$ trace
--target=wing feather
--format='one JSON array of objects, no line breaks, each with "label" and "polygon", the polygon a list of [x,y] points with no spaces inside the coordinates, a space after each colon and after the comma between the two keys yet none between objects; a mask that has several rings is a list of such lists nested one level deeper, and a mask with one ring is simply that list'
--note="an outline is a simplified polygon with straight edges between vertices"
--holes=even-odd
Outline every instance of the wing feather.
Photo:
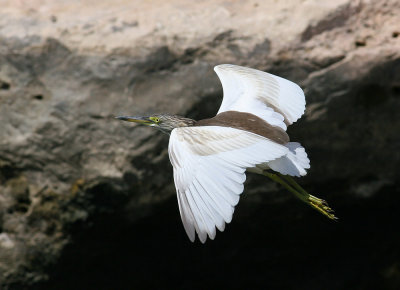
[{"label": "wing feather", "polygon": [[190,208],[187,202],[186,196],[177,190],[177,196],[179,209],[182,220],[184,227],[185,230],[189,238],[193,243],[195,239],[195,229],[194,224],[195,226],[195,220],[191,212],[190,213]]},{"label": "wing feather", "polygon": [[226,223],[231,221],[234,209],[244,188],[243,184],[246,178],[245,172],[246,168],[270,161],[285,155],[289,149],[266,138],[252,133],[228,127],[207,126],[205,127],[184,127],[174,129],[171,133],[169,147],[169,156],[174,169],[174,179],[177,192],[179,208],[185,230],[191,241],[194,241],[196,231],[200,241],[204,243],[207,237],[214,239],[217,228],[223,232]]},{"label": "wing feather", "polygon": [[191,199],[194,203],[194,207],[195,207],[198,214],[201,218],[200,226],[203,224],[208,235],[211,239],[214,239],[215,235],[215,224],[213,220],[212,214],[209,211],[203,200],[201,195],[202,193],[198,191],[193,182],[190,186],[189,188],[189,192],[191,197]]},{"label": "wing feather", "polygon": [[218,113],[231,110],[251,113],[263,119],[272,125],[280,127],[286,131],[286,124],[290,125],[302,116],[305,110],[305,98],[303,90],[296,84],[283,78],[264,72],[250,68],[227,64],[215,66],[214,69],[221,81],[223,88],[224,94],[222,103]]},{"label": "wing feather", "polygon": [[239,202],[239,197],[233,200],[232,196],[228,197],[224,194],[227,190],[227,189],[217,182],[214,181],[208,174],[204,174],[201,178],[201,184],[206,187],[206,191],[212,200],[212,204],[218,212],[223,218],[225,222],[229,223],[231,220],[233,212],[233,207]]},{"label": "wing feather", "polygon": [[[211,217],[215,225],[220,231],[224,231],[224,220],[223,218],[218,211],[218,207],[216,210],[214,203],[213,205],[213,200],[204,187],[199,183],[197,179],[195,179],[194,182],[194,186],[195,186],[203,201],[206,206]],[[214,235],[215,237],[215,232]]]},{"label": "wing feather", "polygon": [[190,189],[186,189],[185,194],[189,207],[190,212],[193,214],[194,220],[194,226],[198,234],[199,238],[204,243],[207,237],[207,230],[205,222],[193,198],[192,193]]}]

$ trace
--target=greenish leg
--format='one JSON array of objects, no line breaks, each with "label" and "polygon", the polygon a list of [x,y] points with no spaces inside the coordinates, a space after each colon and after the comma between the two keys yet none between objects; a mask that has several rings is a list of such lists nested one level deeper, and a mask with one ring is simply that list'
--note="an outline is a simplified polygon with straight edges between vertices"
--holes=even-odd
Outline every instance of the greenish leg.
[{"label": "greenish leg", "polygon": [[326,201],[318,198],[306,192],[292,177],[278,173],[277,174],[266,171],[264,171],[263,174],[283,186],[292,193],[298,198],[302,201],[308,204],[313,208],[329,218],[333,220],[337,220],[337,217],[333,214],[333,210],[329,206]]}]

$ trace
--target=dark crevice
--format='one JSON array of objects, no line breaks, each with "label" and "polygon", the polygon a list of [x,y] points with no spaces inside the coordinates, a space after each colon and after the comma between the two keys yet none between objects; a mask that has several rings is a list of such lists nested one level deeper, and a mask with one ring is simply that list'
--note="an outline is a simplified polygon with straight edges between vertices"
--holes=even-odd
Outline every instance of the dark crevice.
[{"label": "dark crevice", "polygon": [[34,95],[33,98],[37,100],[42,100],[43,99],[43,95],[39,95],[41,94],[37,95]]},{"label": "dark crevice", "polygon": [[357,99],[356,97],[356,101],[359,105],[360,104],[366,108],[373,108],[386,102],[389,97],[389,95],[385,87],[382,86],[378,84],[368,84],[364,86],[363,86],[359,89]]},{"label": "dark crevice", "polygon": [[367,45],[367,42],[364,40],[356,40],[355,42],[355,46],[358,47],[363,47]]},{"label": "dark crevice", "polygon": [[7,164],[0,166],[0,180],[1,182],[5,182],[5,181],[15,177],[19,175],[20,174],[20,170],[11,165]]},{"label": "dark crevice", "polygon": [[9,90],[10,88],[10,84],[6,82],[0,80],[0,90]]},{"label": "dark crevice", "polygon": [[400,96],[400,86],[393,86],[392,89],[393,94],[396,96]]}]

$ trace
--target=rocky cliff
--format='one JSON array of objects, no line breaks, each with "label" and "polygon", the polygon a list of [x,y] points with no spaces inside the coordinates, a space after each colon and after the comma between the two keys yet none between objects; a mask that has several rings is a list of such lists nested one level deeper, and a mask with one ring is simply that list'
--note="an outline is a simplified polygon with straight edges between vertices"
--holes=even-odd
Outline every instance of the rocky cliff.
[{"label": "rocky cliff", "polygon": [[[399,1],[271,1],[91,1],[22,1],[0,1],[0,283],[6,290],[33,287],[40,289],[70,289],[79,286],[83,289],[111,289],[139,286],[143,288],[203,288],[205,278],[214,281],[216,287],[274,287],[308,289],[396,289],[400,284],[400,262],[398,221],[400,145],[400,28],[399,24],[400,6]],[[289,128],[290,137],[304,144],[311,159],[311,170],[301,183],[311,191],[328,200],[342,220],[334,225],[294,199],[289,194],[262,178],[249,174],[244,195],[227,230],[203,246],[189,243],[181,226],[167,151],[168,137],[153,130],[115,121],[113,115],[169,112],[198,119],[214,115],[221,101],[222,89],[212,67],[221,63],[232,63],[252,67],[273,73],[299,83],[306,93],[307,109],[305,117]]]}]

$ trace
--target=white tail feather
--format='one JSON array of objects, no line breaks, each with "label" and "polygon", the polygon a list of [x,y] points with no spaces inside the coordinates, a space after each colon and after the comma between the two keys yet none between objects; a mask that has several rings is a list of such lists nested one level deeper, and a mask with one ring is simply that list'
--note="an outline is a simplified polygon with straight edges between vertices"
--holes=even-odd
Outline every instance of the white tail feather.
[{"label": "white tail feather", "polygon": [[289,151],[286,155],[274,160],[267,163],[269,167],[273,170],[285,175],[295,176],[300,177],[298,176],[303,176],[307,174],[306,169],[310,169],[310,161],[304,148],[299,143],[295,142],[290,142],[285,145],[289,150]]}]

